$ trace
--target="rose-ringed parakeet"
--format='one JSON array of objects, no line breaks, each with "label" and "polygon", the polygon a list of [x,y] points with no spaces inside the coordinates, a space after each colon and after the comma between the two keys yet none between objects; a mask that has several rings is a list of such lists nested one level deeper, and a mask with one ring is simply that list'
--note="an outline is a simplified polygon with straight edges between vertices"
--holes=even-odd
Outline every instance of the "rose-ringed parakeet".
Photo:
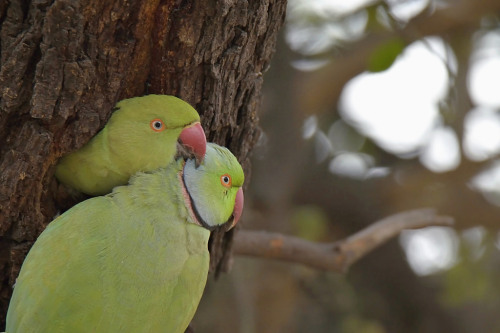
[{"label": "rose-ringed parakeet", "polygon": [[119,333],[184,332],[194,314],[200,300],[207,278],[209,263],[208,241],[211,228],[231,228],[240,217],[243,205],[243,170],[228,149],[209,143],[203,163],[197,167],[193,159],[178,159],[165,168],[148,173],[139,173],[132,177],[129,185],[116,187],[111,194],[89,199],[75,206],[51,222],[34,244],[24,262],[17,280],[7,314],[6,333],[27,332],[86,332]]},{"label": "rose-ringed parakeet", "polygon": [[57,165],[55,175],[59,181],[78,191],[91,195],[101,195],[110,193],[113,187],[126,184],[132,175],[139,171],[150,171],[167,165],[172,162],[176,153],[178,139],[195,154],[200,161],[204,157],[206,146],[206,140],[204,132],[200,124],[200,118],[196,110],[187,103],[173,96],[161,95],[148,95],[123,100],[116,104],[116,108],[105,127],[85,145],[80,149],[63,157]]}]

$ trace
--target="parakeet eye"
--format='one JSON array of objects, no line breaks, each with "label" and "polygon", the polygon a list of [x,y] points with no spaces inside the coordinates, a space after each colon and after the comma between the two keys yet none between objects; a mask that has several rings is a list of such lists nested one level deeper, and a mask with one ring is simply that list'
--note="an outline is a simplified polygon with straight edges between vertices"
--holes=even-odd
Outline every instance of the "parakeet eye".
[{"label": "parakeet eye", "polygon": [[161,119],[153,119],[150,123],[151,128],[155,131],[158,132],[160,132],[164,130],[165,129],[165,125]]},{"label": "parakeet eye", "polygon": [[232,183],[231,176],[227,174],[223,174],[225,175],[222,175],[220,179],[221,179],[221,184],[225,187],[231,187]]}]

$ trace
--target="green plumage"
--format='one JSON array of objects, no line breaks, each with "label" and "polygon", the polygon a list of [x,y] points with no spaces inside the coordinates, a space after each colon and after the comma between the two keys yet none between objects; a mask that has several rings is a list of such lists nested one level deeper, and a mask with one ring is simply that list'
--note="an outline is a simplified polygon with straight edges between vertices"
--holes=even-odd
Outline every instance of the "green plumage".
[{"label": "green plumage", "polygon": [[[105,127],[82,148],[63,157],[58,163],[55,174],[58,180],[72,188],[90,195],[101,195],[110,193],[113,187],[126,184],[132,175],[139,171],[151,171],[167,165],[173,161],[176,150],[177,141],[183,129],[201,120],[198,113],[187,103],[173,96],[161,95],[148,95],[141,97],[136,97],[120,101]],[[151,126],[151,121],[157,119],[163,121],[165,128],[161,131],[155,131]]]},{"label": "green plumage", "polygon": [[[24,262],[15,286],[7,316],[7,332],[69,332],[73,333],[86,332],[118,333],[129,332],[184,332],[196,310],[206,282],[209,264],[207,244],[210,231],[198,225],[193,209],[209,204],[212,210],[221,211],[216,221],[199,214],[204,223],[216,223],[210,227],[230,222],[243,179],[241,166],[227,149],[210,144],[200,171],[200,183],[187,184],[183,178],[196,165],[191,161],[177,160],[165,168],[149,173],[140,173],[132,178],[130,185],[117,187],[108,195],[89,199],[77,205],[51,222],[35,243]],[[228,174],[235,180],[230,188],[220,185],[221,176]],[[202,184],[206,179],[216,179],[220,183],[208,187]]]}]

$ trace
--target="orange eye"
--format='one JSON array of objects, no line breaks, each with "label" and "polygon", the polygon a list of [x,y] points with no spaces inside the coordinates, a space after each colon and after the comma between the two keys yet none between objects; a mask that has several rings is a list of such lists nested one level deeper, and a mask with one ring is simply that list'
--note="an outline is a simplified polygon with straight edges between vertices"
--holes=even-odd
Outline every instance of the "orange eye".
[{"label": "orange eye", "polygon": [[223,186],[227,188],[231,187],[232,184],[232,180],[230,175],[228,174],[223,174],[220,179]]},{"label": "orange eye", "polygon": [[160,132],[164,130],[166,127],[162,120],[160,119],[153,119],[150,123],[151,128],[156,132]]}]

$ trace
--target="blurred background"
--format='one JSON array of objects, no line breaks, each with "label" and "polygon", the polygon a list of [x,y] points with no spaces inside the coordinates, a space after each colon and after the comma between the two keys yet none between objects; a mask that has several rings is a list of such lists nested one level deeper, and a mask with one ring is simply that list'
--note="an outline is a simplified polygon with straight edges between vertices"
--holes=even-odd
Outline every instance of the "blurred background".
[{"label": "blurred background", "polygon": [[435,227],[405,232],[358,262],[344,275],[313,270],[297,265],[255,258],[235,257],[232,271],[215,279],[212,275],[194,321],[195,332],[368,332],[500,332],[500,158],[500,1],[484,0],[395,0],[377,1],[355,0],[290,0],[285,24],[270,69],[264,74],[265,86],[261,118],[262,134],[253,156],[253,170],[246,194],[246,205],[240,228],[281,232],[320,242],[329,242],[341,239],[388,215],[421,207],[432,207],[456,220],[455,228]]}]

